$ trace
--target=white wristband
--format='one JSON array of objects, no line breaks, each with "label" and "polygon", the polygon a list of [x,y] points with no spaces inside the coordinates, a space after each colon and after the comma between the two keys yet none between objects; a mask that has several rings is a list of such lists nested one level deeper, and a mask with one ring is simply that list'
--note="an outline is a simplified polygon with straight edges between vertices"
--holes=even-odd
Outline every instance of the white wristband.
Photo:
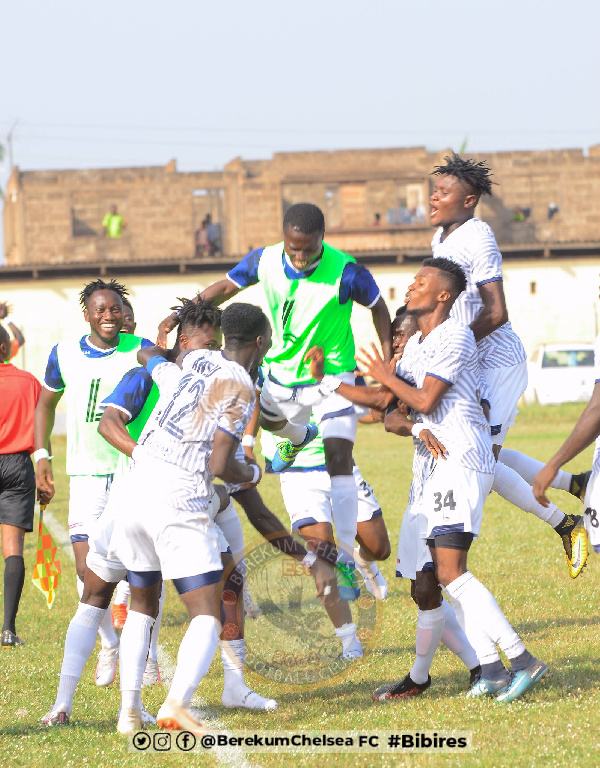
[{"label": "white wristband", "polygon": [[329,393],[334,391],[343,383],[340,379],[335,376],[328,374],[324,374],[323,378],[319,384],[319,389],[323,392],[324,390]]},{"label": "white wristband", "polygon": [[33,454],[33,458],[36,463],[42,459],[51,460],[53,457],[49,455],[48,451],[44,447],[36,450]]},{"label": "white wristband", "polygon": [[250,434],[244,434],[241,441],[242,446],[248,447],[252,447],[251,448],[255,446],[256,440],[255,436],[254,436]]},{"label": "white wristband", "polygon": [[308,569],[310,569],[315,562],[316,562],[317,558],[316,554],[312,552],[308,552],[301,562],[302,566]]},{"label": "white wristband", "polygon": [[259,466],[255,464],[256,465],[252,465],[253,467],[253,476],[252,480],[248,481],[252,484],[256,484],[258,481],[260,477],[261,471]]},{"label": "white wristband", "polygon": [[414,437],[419,438],[419,436],[424,427],[422,423],[414,423],[411,429],[411,432]]}]

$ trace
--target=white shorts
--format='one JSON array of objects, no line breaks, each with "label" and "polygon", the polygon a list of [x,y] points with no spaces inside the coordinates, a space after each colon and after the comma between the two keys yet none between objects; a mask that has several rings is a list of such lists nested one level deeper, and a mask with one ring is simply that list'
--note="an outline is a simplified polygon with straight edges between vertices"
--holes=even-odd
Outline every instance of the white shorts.
[{"label": "white shorts", "polygon": [[420,504],[414,504],[407,507],[402,521],[398,544],[396,570],[396,576],[415,580],[417,572],[434,571],[434,565],[430,549],[426,541],[427,518]]},{"label": "white shorts", "polygon": [[480,529],[484,503],[491,490],[494,475],[477,471],[457,464],[449,460],[436,460],[431,473],[427,477],[423,490],[423,510],[427,517],[427,538],[433,538],[444,533],[469,532],[477,536]]},{"label": "white shorts", "polygon": [[583,506],[584,510],[584,523],[589,539],[589,543],[596,553],[600,553],[600,473],[592,471],[586,490]]},{"label": "white shorts", "polygon": [[87,541],[91,527],[103,512],[107,503],[113,477],[111,473],[110,475],[74,475],[70,477],[70,488],[68,521],[70,538],[72,543],[83,541]]},{"label": "white shorts", "polygon": [[502,445],[506,437],[508,430],[515,422],[515,418],[518,413],[517,404],[527,386],[528,378],[527,362],[524,361],[516,365],[504,368],[494,369],[481,369],[482,374],[488,386],[491,404],[490,411],[490,421],[492,441],[493,445]]},{"label": "white shorts", "polygon": [[[323,522],[332,524],[331,490],[331,480],[327,471],[312,471],[298,472],[288,471],[280,475],[281,489],[285,506],[290,518],[292,531],[304,526]],[[357,522],[365,522],[383,514],[372,489],[362,477],[359,469],[355,464],[353,474],[358,491],[358,511]]]},{"label": "white shorts", "polygon": [[220,554],[219,532],[211,517],[211,504],[209,499],[203,511],[193,511],[174,507],[169,503],[170,489],[180,487],[183,479],[178,467],[146,457],[143,462],[137,462],[130,473],[124,478],[121,487],[122,513],[117,516],[108,551],[108,558],[120,560],[128,570],[141,572],[162,570],[163,579],[177,579],[212,573],[222,569]]},{"label": "white shorts", "polygon": [[[276,383],[266,376],[260,398],[261,413],[266,420],[275,421],[284,419],[293,424],[300,425],[306,424],[313,418],[320,427],[321,436],[325,439],[330,438],[344,438],[354,443],[359,417],[353,404],[335,392],[324,397],[319,391],[319,385],[296,387],[287,387]],[[355,378],[353,373],[343,373],[336,376],[345,383],[354,386]]]},{"label": "white shorts", "polygon": [[119,499],[123,476],[119,476],[112,485],[108,501],[103,513],[92,525],[89,532],[89,551],[86,558],[86,566],[104,581],[108,583],[116,583],[125,578],[127,570],[120,560],[108,556],[108,554],[117,516],[127,510],[122,505]]}]

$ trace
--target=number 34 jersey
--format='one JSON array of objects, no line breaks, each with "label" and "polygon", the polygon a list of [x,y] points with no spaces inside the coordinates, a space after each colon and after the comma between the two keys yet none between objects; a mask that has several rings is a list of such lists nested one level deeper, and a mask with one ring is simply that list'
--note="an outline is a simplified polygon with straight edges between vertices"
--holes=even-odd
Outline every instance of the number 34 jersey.
[{"label": "number 34 jersey", "polygon": [[447,450],[449,460],[474,470],[493,474],[495,467],[489,427],[481,406],[481,379],[475,338],[469,327],[452,319],[448,319],[432,330],[423,340],[419,332],[410,338],[396,369],[397,376],[412,386],[421,388],[428,375],[449,384],[449,388],[433,411],[428,414],[419,414],[419,421],[437,437]]},{"label": "number 34 jersey", "polygon": [[99,349],[91,344],[88,337],[60,341],[53,349],[49,357],[44,383],[45,388],[54,392],[65,392],[67,411],[67,452],[66,471],[68,475],[106,475],[115,473],[120,454],[98,434],[98,423],[102,414],[100,406],[102,400],[109,396],[126,372],[137,365],[137,353],[140,348],[152,344],[147,339],[127,334],[120,334],[118,347],[107,350]]}]

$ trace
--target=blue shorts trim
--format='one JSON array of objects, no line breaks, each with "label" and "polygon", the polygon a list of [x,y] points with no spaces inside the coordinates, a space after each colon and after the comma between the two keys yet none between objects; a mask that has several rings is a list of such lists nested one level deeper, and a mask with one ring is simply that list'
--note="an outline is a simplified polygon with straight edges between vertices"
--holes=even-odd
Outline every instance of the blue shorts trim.
[{"label": "blue shorts trim", "polygon": [[464,523],[457,523],[459,524],[454,524],[442,526],[438,526],[434,527],[432,531],[427,538],[434,538],[437,536],[443,535],[451,533],[464,533]]},{"label": "blue shorts trim", "polygon": [[502,424],[498,425],[491,426],[491,436],[495,436],[501,433],[502,429]]},{"label": "blue shorts trim", "polygon": [[294,522],[292,525],[292,530],[296,530],[302,527],[309,525],[313,525],[317,523],[316,519],[308,517],[309,518],[304,518]]},{"label": "blue shorts trim", "polygon": [[223,573],[223,569],[218,570],[194,576],[174,579],[172,581],[177,591],[180,595],[208,585],[218,583],[221,579]]},{"label": "blue shorts trim", "polygon": [[[433,572],[435,571],[435,567],[433,563],[434,562],[426,562],[422,568],[419,572]],[[409,577],[404,577],[401,572],[397,569],[396,570],[396,577],[399,578],[407,578]]]},{"label": "blue shorts trim", "polygon": [[127,570],[127,580],[130,586],[140,588],[153,586],[162,580],[162,575],[161,571],[145,571],[141,572],[131,571]]},{"label": "blue shorts trim", "polygon": [[87,542],[89,538],[87,534],[76,534],[70,536],[71,543],[86,542]]},{"label": "blue shorts trim", "polygon": [[381,509],[382,508],[379,508],[372,514],[370,520],[375,519],[381,517],[383,517],[383,513]]},{"label": "blue shorts trim", "polygon": [[322,416],[321,421],[323,421],[334,418],[349,415],[356,415],[356,411],[354,407],[355,406],[351,406],[334,412],[328,413]]}]

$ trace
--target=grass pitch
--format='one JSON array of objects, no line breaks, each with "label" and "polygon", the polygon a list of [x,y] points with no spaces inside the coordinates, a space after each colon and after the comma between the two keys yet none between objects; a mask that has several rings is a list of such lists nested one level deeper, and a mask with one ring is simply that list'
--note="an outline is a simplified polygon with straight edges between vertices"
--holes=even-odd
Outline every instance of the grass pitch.
[{"label": "grass pitch", "polygon": [[[388,704],[373,703],[370,693],[383,682],[400,679],[411,669],[417,611],[409,596],[409,582],[394,578],[396,541],[409,487],[412,456],[412,441],[386,434],[381,425],[360,427],[355,455],[364,477],[372,484],[383,509],[392,544],[392,557],[380,566],[390,585],[389,598],[379,606],[372,651],[344,674],[312,687],[295,687],[279,684],[248,671],[245,678],[252,688],[279,701],[276,713],[225,710],[219,703],[223,683],[218,655],[199,691],[210,717],[228,730],[319,731],[358,730],[368,734],[380,730],[464,730],[472,732],[473,752],[461,755],[308,755],[304,757],[247,753],[246,758],[252,766],[311,766],[324,761],[333,766],[426,765],[497,766],[588,766],[600,763],[600,743],[596,716],[600,708],[600,685],[598,681],[598,613],[594,573],[598,566],[593,552],[582,575],[575,582],[569,578],[560,539],[549,527],[492,494],[486,505],[481,536],[469,555],[470,569],[488,586],[530,650],[549,665],[551,675],[520,702],[501,707],[492,701],[470,701],[463,696],[468,674],[458,659],[445,649],[439,649],[433,663],[431,689],[416,699]],[[2,766],[62,766],[207,765],[243,765],[243,759],[227,754],[168,756],[127,754],[125,739],[115,732],[119,695],[117,683],[104,690],[93,684],[95,656],[90,660],[76,695],[71,728],[47,730],[37,723],[54,701],[66,629],[77,604],[74,564],[65,551],[59,551],[64,579],[51,612],[30,580],[36,549],[36,533],[26,537],[26,581],[16,628],[27,646],[0,653],[0,753]],[[579,405],[530,407],[521,413],[506,445],[544,460],[550,457],[569,433],[583,407]],[[185,612],[169,584],[160,644],[172,661],[187,625]],[[66,527],[68,486],[64,473],[64,441],[54,439],[57,494],[50,508],[57,521]],[[259,488],[269,506],[287,523],[276,478],[267,476]],[[159,684],[142,692],[146,708],[155,713],[167,690]],[[551,495],[565,512],[579,513],[582,504],[561,491]],[[247,623],[248,645],[265,636],[263,616]],[[572,462],[570,468],[578,472],[591,465],[591,449]],[[248,548],[261,544],[259,535],[244,521]]]}]

